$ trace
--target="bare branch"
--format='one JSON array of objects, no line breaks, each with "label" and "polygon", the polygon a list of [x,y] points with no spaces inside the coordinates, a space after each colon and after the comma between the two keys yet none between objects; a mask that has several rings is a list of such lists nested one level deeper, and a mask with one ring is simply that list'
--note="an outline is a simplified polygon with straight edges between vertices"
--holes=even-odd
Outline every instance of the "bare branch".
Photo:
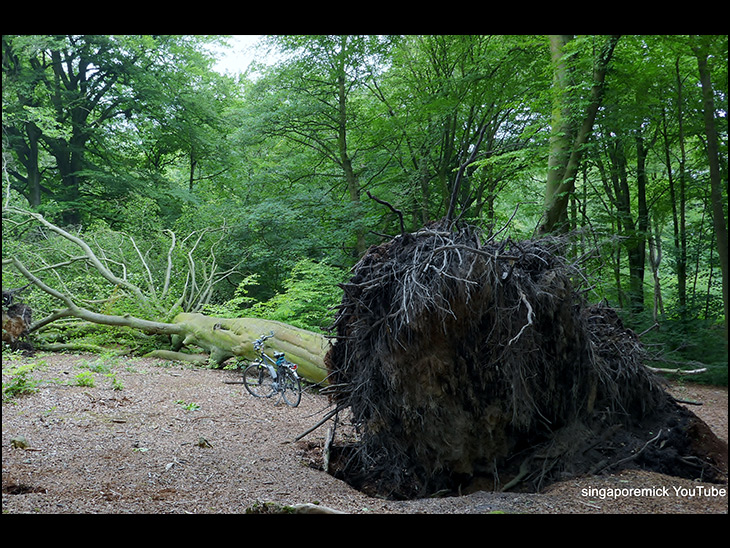
[{"label": "bare branch", "polygon": [[404,222],[403,213],[388,202],[380,199],[372,195],[370,191],[367,192],[368,197],[380,204],[384,205],[390,209],[390,210],[398,215],[401,229],[401,235],[406,233]]},{"label": "bare branch", "polygon": [[171,230],[165,230],[165,232],[170,234],[171,238],[171,244],[168,250],[167,255],[167,265],[165,273],[162,293],[162,297],[165,298],[168,294],[172,268],[172,254],[175,248],[176,242],[176,237],[175,233]]},{"label": "bare branch", "polygon": [[73,316],[90,322],[108,325],[132,327],[149,333],[170,334],[176,334],[181,332],[180,325],[149,321],[127,315],[121,316],[100,314],[79,306],[69,297],[49,286],[30,272],[21,261],[13,256],[12,263],[19,272],[31,282],[44,291],[65,303],[68,308],[58,311],[31,326],[30,331],[34,331],[55,320],[64,317]]},{"label": "bare branch", "polygon": [[107,268],[85,241],[48,221],[40,214],[14,207],[9,207],[5,210],[15,213],[31,217],[44,226],[53,232],[72,242],[82,249],[87,259],[94,267],[106,280],[115,285],[119,285],[127,289],[136,296],[139,302],[146,305],[150,304],[149,300],[144,296],[139,288],[126,280],[118,277]]},{"label": "bare branch", "polygon": [[147,275],[148,287],[151,294],[156,301],[156,292],[153,277],[148,264],[143,255],[139,249],[134,238],[130,235],[125,234],[129,239],[133,246],[144,268]]},{"label": "bare branch", "polygon": [[[81,254],[73,255],[61,249],[53,249],[54,254],[62,253],[66,259],[47,261],[48,255],[33,249],[26,251],[39,266],[34,269],[28,268],[20,257],[4,258],[3,265],[12,265],[28,280],[43,291],[64,303],[65,309],[55,311],[36,323],[35,330],[61,318],[71,316],[102,324],[128,326],[154,333],[176,333],[176,328],[156,322],[150,322],[129,316],[115,316],[96,313],[79,303],[97,304],[110,301],[106,299],[89,300],[74,294],[59,270],[63,267],[82,261],[86,262],[108,282],[113,284],[116,297],[130,294],[144,308],[153,308],[161,318],[170,318],[176,311],[198,311],[212,299],[214,286],[237,272],[240,263],[224,271],[219,269],[215,249],[225,238],[225,227],[209,228],[192,233],[180,241],[172,231],[166,231],[171,237],[161,294],[156,290],[154,271],[145,254],[130,234],[114,233],[119,238],[116,249],[111,250],[95,240],[90,245],[81,237],[57,226],[39,214],[16,207],[6,207],[2,212],[21,215],[29,221],[38,223],[43,231],[56,234],[82,250]],[[168,301],[174,268],[173,255],[178,246],[184,247],[184,283],[180,296],[171,306]],[[128,269],[124,256],[127,243],[133,248],[137,258],[141,262],[142,274],[145,280],[145,291],[130,281],[127,275]],[[206,243],[206,254],[202,262],[196,255],[200,255],[206,236],[219,231],[220,235],[215,241]],[[57,282],[53,288],[41,278],[39,274],[54,276]],[[121,268],[122,276],[116,275],[111,269],[112,264],[117,271]],[[7,217],[3,221],[17,222]]]}]

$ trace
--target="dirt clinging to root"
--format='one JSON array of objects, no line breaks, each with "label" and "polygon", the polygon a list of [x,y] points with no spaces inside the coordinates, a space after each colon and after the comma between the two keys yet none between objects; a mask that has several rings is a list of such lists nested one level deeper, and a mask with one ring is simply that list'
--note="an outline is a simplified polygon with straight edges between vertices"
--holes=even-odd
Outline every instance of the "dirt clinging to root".
[{"label": "dirt clinging to root", "polygon": [[331,398],[341,409],[348,409],[357,428],[357,440],[332,448],[331,472],[359,489],[380,496],[408,499],[443,491],[464,489],[477,478],[490,478],[492,488],[535,491],[566,477],[637,467],[683,477],[702,477],[707,481],[720,480],[727,469],[712,447],[721,444],[692,413],[679,406],[665,391],[658,378],[643,365],[644,351],[637,336],[623,326],[616,312],[606,305],[588,306],[573,284],[583,276],[560,255],[560,240],[485,242],[478,230],[434,224],[416,233],[404,234],[371,249],[354,268],[335,323],[336,340],[326,359],[331,372]]}]

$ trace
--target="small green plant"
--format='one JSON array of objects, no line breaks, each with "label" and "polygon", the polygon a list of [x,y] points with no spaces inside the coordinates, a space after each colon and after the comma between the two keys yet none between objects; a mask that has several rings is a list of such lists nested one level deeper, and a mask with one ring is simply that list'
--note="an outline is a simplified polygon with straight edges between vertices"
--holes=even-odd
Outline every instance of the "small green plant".
[{"label": "small green plant", "polygon": [[95,379],[93,373],[90,371],[82,371],[75,376],[76,385],[86,387],[95,387]]},{"label": "small green plant", "polygon": [[204,313],[215,316],[224,317],[240,317],[245,313],[243,312],[257,302],[255,299],[249,296],[250,287],[258,284],[259,274],[252,274],[244,278],[238,285],[234,293],[234,297],[225,303],[216,305],[212,304],[205,305],[204,309]]},{"label": "small green plant", "polygon": [[107,374],[106,373],[106,377],[110,379],[111,383],[111,386],[113,390],[121,391],[124,387],[122,382],[121,380],[117,378],[116,373],[112,372]]},{"label": "small green plant", "polygon": [[40,381],[31,378],[31,373],[37,364],[25,364],[17,367],[11,371],[11,377],[8,382],[2,384],[2,389],[3,401],[8,400],[20,395],[33,393],[37,391],[37,387]]},{"label": "small green plant", "polygon": [[2,359],[3,365],[10,362],[22,360],[23,356],[22,351],[18,350],[12,350],[8,344],[3,341],[2,344]]},{"label": "small green plant", "polygon": [[184,408],[185,410],[190,411],[196,411],[200,409],[200,405],[198,403],[192,402],[186,402],[183,400],[177,400],[176,403]]},{"label": "small green plant", "polygon": [[104,352],[97,357],[96,359],[91,361],[87,360],[83,360],[80,364],[80,366],[93,372],[106,374],[119,362],[119,356],[112,352]]}]

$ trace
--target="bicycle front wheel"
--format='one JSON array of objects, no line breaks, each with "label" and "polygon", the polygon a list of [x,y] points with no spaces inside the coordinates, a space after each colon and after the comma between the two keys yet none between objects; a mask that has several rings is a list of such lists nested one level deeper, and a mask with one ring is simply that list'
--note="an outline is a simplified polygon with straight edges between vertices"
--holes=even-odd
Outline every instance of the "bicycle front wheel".
[{"label": "bicycle front wheel", "polygon": [[255,362],[246,367],[243,373],[243,380],[246,390],[255,397],[269,397],[275,392],[274,381],[268,368],[260,362]]},{"label": "bicycle front wheel", "polygon": [[298,406],[301,400],[301,383],[299,377],[291,370],[288,367],[283,369],[282,393],[282,397],[288,405],[294,407]]}]

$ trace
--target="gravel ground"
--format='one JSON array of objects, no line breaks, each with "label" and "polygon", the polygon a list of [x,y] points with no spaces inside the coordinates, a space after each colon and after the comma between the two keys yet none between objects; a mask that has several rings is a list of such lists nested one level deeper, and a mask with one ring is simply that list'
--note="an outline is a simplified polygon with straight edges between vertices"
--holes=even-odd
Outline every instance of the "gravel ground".
[{"label": "gravel ground", "polygon": [[[400,501],[370,498],[320,470],[326,427],[317,428],[298,442],[293,439],[315,425],[329,407],[325,397],[306,391],[297,409],[250,397],[233,372],[203,369],[152,359],[114,358],[104,360],[90,355],[39,354],[32,358],[3,358],[3,385],[18,382],[6,374],[21,364],[35,364],[30,375],[38,383],[35,392],[2,402],[2,510],[4,514],[217,514],[274,511],[272,505],[301,505],[301,511],[320,509],[359,514],[477,514],[498,512],[528,514],[728,514],[727,486],[696,482],[637,470],[609,475],[577,478],[553,485],[539,494],[476,492],[463,496]],[[690,408],[727,442],[728,389],[682,384],[671,387],[677,397],[704,403]],[[93,371],[94,386],[78,386],[78,374]]]}]

